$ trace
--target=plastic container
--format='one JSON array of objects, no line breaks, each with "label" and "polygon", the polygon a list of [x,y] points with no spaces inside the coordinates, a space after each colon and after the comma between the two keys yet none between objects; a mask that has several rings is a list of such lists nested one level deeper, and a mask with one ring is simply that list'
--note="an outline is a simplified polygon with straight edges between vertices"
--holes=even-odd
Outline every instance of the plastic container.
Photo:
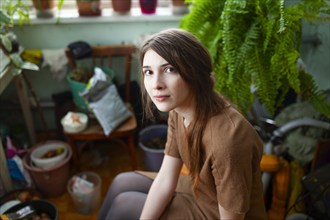
[{"label": "plastic container", "polygon": [[27,206],[31,206],[32,208],[36,210],[36,214],[40,215],[43,213],[47,214],[52,220],[58,220],[58,211],[56,206],[50,202],[45,200],[31,200],[21,203],[18,204],[12,207],[5,212],[6,214],[10,213],[15,212]]},{"label": "plastic container", "polygon": [[[102,181],[99,175],[94,172],[81,172],[70,179],[67,185],[67,189],[69,193],[78,212],[82,214],[90,214],[97,210],[99,207],[101,199],[101,189]],[[93,183],[94,187],[93,187],[92,191],[86,192],[80,192],[78,193],[73,191],[73,184],[76,177],[80,177],[85,180],[91,183]]]},{"label": "plastic container", "polygon": [[[44,169],[48,169],[55,166],[65,159],[66,156],[68,151],[69,146],[66,143],[54,141],[55,142],[49,142],[40,145],[31,152],[31,159],[34,164],[36,167]],[[55,150],[58,150],[59,148],[63,148],[62,152],[56,156],[48,158],[42,158],[47,152]]]},{"label": "plastic container", "polygon": [[[0,206],[0,215],[4,213],[11,208],[18,204],[20,204],[20,201],[18,200],[12,200],[8,201]],[[0,218],[1,220],[1,216]]]},{"label": "plastic container", "polygon": [[[70,112],[70,111],[61,119],[61,123],[63,128],[65,132],[70,133],[78,133],[82,131],[87,127],[88,121],[88,117],[86,114],[77,112]],[[75,120],[77,121],[74,121]]]},{"label": "plastic container", "polygon": [[23,164],[24,168],[28,171],[32,179],[36,186],[37,190],[39,190],[42,195],[46,197],[56,197],[62,195],[66,191],[66,187],[68,180],[70,176],[70,160],[72,156],[72,152],[71,147],[69,147],[67,143],[60,141],[49,141],[48,143],[52,143],[56,142],[60,144],[68,146],[68,151],[67,155],[63,161],[53,167],[47,169],[43,169],[33,166],[31,162],[30,156],[32,151],[39,147],[44,145],[45,143],[39,144],[31,148],[23,158]]},{"label": "plastic container", "polygon": [[139,2],[142,14],[155,14],[157,6],[157,0],[139,0]]},{"label": "plastic container", "polygon": [[67,75],[67,80],[72,93],[74,102],[77,107],[83,112],[87,113],[89,110],[86,101],[78,94],[81,92],[85,90],[87,84],[77,81],[71,79],[69,75]]},{"label": "plastic container", "polygon": [[140,131],[139,136],[139,145],[140,147],[143,151],[144,159],[144,163],[145,169],[149,171],[158,172],[161,166],[163,160],[164,154],[164,148],[162,147],[158,147],[158,149],[151,148],[149,142],[150,144],[151,139],[156,138],[158,138],[162,140],[166,140],[167,136],[167,130],[168,126],[166,125],[161,124],[157,125],[152,125],[145,128]]}]

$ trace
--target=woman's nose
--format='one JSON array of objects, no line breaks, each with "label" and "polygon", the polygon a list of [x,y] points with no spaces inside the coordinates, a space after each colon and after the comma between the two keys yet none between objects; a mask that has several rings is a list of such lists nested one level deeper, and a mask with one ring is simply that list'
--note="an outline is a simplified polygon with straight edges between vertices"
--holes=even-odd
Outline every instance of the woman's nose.
[{"label": "woman's nose", "polygon": [[154,75],[153,84],[153,89],[159,90],[164,88],[164,85],[163,80],[161,74],[156,74]]}]

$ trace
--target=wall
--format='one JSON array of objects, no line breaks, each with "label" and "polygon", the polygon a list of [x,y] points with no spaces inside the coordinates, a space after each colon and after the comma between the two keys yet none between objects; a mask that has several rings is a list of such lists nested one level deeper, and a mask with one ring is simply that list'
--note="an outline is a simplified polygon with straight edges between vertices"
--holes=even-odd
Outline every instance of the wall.
[{"label": "wall", "polygon": [[[19,41],[24,48],[29,49],[54,49],[65,48],[70,43],[79,40],[87,41],[91,45],[106,44],[136,43],[143,35],[152,33],[166,28],[179,26],[177,18],[169,21],[142,21],[138,22],[124,21],[123,22],[119,21],[106,23],[106,22],[95,22],[90,21],[87,23],[61,23],[57,25],[53,24],[38,24],[14,29]],[[45,83],[54,77],[50,71],[46,68],[39,72],[29,73],[30,78],[41,99],[47,99],[51,93],[67,89],[67,84],[65,80],[60,82],[54,81],[46,86]],[[137,71],[133,69],[132,72],[132,79],[137,80]]]}]

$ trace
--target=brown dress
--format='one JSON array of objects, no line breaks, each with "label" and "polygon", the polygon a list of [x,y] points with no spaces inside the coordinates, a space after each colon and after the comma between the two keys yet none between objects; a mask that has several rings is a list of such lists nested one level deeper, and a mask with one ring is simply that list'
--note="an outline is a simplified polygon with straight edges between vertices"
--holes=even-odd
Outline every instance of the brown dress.
[{"label": "brown dress", "polygon": [[[190,176],[180,176],[175,195],[162,215],[161,219],[219,219],[219,214],[218,203],[225,209],[237,213],[246,213],[245,219],[257,220],[262,219],[267,219],[266,213],[264,205],[263,196],[260,167],[260,162],[263,151],[263,144],[258,135],[248,121],[238,112],[228,104],[223,112],[211,118],[208,123],[204,134],[203,141],[205,153],[205,162],[200,173],[200,181],[198,186],[196,195],[192,193]],[[169,115],[168,125],[169,125],[165,154],[181,159],[189,170],[190,164],[188,153],[189,149],[186,140],[186,133],[189,128],[185,128],[182,117],[172,110]]]}]

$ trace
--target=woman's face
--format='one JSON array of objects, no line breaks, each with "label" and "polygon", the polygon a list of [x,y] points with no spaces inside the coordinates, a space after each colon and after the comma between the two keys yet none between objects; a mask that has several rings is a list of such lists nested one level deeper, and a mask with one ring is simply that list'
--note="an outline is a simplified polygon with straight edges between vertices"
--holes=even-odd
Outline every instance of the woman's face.
[{"label": "woman's face", "polygon": [[151,99],[158,109],[160,111],[164,112],[168,112],[172,110],[181,111],[190,111],[192,107],[193,102],[192,101],[193,99],[188,86],[186,82],[182,78],[180,74],[164,59],[153,50],[148,50],[145,54],[143,61],[143,65],[144,83],[146,90]]}]

